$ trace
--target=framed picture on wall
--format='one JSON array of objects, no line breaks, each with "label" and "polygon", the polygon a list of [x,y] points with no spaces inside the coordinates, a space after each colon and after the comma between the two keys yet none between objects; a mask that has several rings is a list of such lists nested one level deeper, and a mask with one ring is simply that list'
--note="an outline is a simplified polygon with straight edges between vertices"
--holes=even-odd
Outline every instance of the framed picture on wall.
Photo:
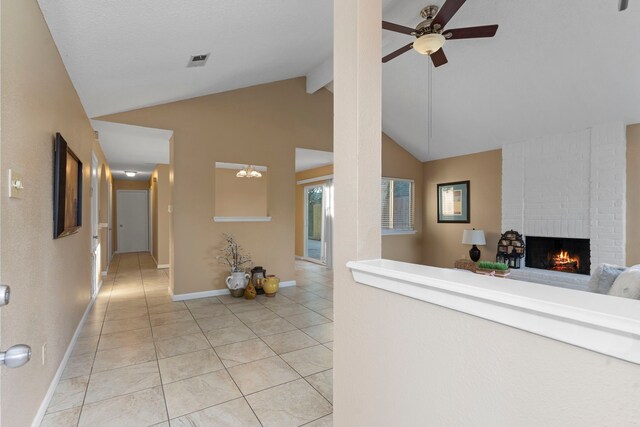
[{"label": "framed picture on wall", "polygon": [[437,208],[438,210],[437,215],[438,223],[470,223],[470,181],[461,181],[457,182],[437,184]]}]

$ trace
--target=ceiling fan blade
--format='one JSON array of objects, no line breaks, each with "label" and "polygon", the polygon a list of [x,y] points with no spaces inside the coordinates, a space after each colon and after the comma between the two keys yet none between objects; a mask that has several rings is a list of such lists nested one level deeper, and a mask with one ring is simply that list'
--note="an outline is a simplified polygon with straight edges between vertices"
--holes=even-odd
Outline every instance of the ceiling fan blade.
[{"label": "ceiling fan blade", "polygon": [[385,63],[406,52],[412,49],[413,45],[413,43],[409,43],[403,47],[387,55],[382,58],[382,62]]},{"label": "ceiling fan blade", "polygon": [[433,63],[434,67],[438,67],[447,63],[449,61],[448,60],[442,48],[440,48],[440,49],[430,55],[431,59]]},{"label": "ceiling fan blade", "polygon": [[628,0],[620,0],[619,5],[619,11],[623,11],[627,9],[628,5]]},{"label": "ceiling fan blade", "polygon": [[441,34],[448,40],[463,39],[474,38],[493,37],[496,33],[499,25],[486,25],[488,26],[482,26],[461,28],[446,30]]},{"label": "ceiling fan blade", "polygon": [[446,25],[459,9],[465,2],[465,0],[446,0],[445,2],[439,10],[432,22],[432,26],[436,24],[440,25],[440,28],[444,28]]},{"label": "ceiling fan blade", "polygon": [[411,35],[415,33],[415,29],[385,21],[382,21],[382,28],[388,30],[398,32],[404,34]]}]

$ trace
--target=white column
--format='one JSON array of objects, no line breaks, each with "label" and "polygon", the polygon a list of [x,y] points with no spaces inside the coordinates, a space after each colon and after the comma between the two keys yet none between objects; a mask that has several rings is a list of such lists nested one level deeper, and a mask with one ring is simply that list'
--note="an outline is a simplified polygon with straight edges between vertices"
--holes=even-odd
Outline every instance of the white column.
[{"label": "white column", "polygon": [[357,418],[352,405],[354,386],[351,374],[361,366],[362,354],[357,354],[349,349],[357,348],[362,330],[368,328],[367,322],[350,312],[354,305],[366,304],[371,291],[364,286],[356,284],[345,265],[347,261],[380,258],[381,253],[380,205],[381,151],[381,0],[334,0],[334,153],[335,163],[334,280],[334,422],[336,426],[352,425]]}]

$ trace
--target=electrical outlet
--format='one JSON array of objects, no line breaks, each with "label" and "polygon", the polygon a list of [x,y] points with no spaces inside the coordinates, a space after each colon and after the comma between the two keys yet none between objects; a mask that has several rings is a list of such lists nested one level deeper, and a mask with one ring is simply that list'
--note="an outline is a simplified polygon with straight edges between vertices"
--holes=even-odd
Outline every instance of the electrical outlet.
[{"label": "electrical outlet", "polygon": [[46,344],[45,342],[42,346],[42,352],[41,350],[42,358],[42,365],[45,365],[46,361]]}]

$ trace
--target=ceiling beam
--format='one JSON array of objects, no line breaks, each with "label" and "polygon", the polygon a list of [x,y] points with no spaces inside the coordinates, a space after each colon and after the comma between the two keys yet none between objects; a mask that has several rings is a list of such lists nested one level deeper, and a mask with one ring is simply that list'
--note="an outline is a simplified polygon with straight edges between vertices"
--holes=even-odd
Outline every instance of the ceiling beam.
[{"label": "ceiling beam", "polygon": [[312,94],[333,81],[333,54],[330,57],[306,74],[306,90],[308,94]]}]

